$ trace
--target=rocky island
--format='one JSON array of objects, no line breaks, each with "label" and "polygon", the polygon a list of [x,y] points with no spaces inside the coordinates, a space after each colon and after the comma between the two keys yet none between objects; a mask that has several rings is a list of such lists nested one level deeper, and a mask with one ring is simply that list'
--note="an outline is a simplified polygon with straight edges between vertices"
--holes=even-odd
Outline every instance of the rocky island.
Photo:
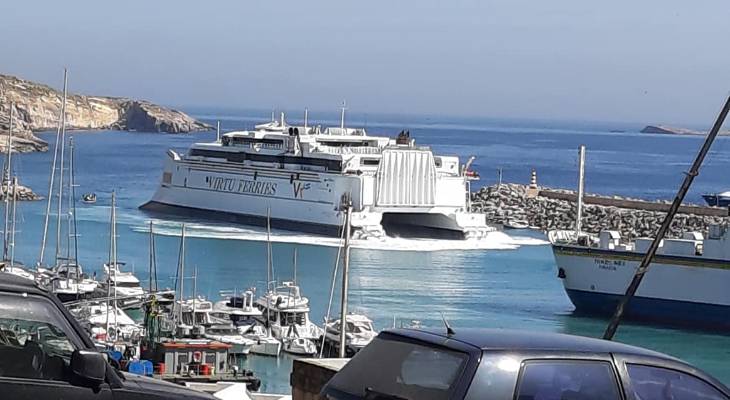
[{"label": "rocky island", "polygon": [[[706,135],[708,132],[699,131],[685,128],[681,128],[673,127],[662,125],[648,125],[639,132],[642,133],[663,134],[676,135]],[[730,131],[720,131],[718,135],[724,135],[722,136],[730,135]]]},{"label": "rocky island", "polygon": [[[67,130],[112,129],[151,132],[182,133],[212,129],[212,127],[197,120],[180,111],[163,107],[146,101],[115,97],[91,96],[70,93],[67,97],[66,116]],[[13,103],[13,118],[14,150],[19,152],[46,151],[48,147],[47,143],[33,134],[36,132],[57,129],[62,103],[62,92],[46,85],[25,80],[12,76],[0,74],[0,136],[0,150],[4,151],[7,144],[10,111],[9,106]]]}]

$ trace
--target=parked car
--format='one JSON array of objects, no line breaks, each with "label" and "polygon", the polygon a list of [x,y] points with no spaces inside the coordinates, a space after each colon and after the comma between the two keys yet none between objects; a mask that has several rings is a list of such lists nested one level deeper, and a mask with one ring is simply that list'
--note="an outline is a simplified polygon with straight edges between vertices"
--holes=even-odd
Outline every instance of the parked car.
[{"label": "parked car", "polygon": [[54,295],[29,280],[6,273],[0,273],[0,397],[4,399],[60,399],[93,400],[120,399],[214,399],[210,395],[165,382],[118,371],[111,366],[104,355],[96,351],[88,335]]},{"label": "parked car", "polygon": [[321,395],[329,400],[380,399],[417,400],[463,399],[474,400],[691,400],[730,400],[730,390],[717,380],[681,360],[653,351],[614,342],[571,335],[488,329],[459,329],[452,333],[404,329],[382,331],[374,340],[347,363],[322,389]]}]

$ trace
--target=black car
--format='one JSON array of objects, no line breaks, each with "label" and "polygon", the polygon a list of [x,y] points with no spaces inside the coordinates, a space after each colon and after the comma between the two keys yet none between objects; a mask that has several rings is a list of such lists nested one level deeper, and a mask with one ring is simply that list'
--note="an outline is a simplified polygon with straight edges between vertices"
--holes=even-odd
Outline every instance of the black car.
[{"label": "black car", "polygon": [[322,397],[332,400],[369,399],[427,400],[446,399],[493,400],[665,400],[729,400],[730,390],[714,378],[679,360],[657,352],[613,342],[570,335],[501,330],[459,329],[454,333],[400,329],[383,331],[339,371],[322,390]]},{"label": "black car", "polygon": [[67,399],[84,400],[123,399],[214,399],[210,395],[165,382],[121,372],[113,368],[107,361],[104,355],[96,351],[88,335],[63,306],[56,297],[29,280],[5,273],[0,273],[0,399]]}]

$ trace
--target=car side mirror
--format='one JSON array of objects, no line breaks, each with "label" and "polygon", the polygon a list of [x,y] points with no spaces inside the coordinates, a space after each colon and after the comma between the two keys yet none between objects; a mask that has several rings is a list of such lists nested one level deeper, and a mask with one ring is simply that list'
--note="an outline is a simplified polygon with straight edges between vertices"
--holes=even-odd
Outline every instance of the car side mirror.
[{"label": "car side mirror", "polygon": [[76,377],[95,386],[97,386],[104,382],[106,374],[107,362],[103,354],[94,351],[82,350],[76,350],[72,353],[71,360],[71,369],[75,377]]}]

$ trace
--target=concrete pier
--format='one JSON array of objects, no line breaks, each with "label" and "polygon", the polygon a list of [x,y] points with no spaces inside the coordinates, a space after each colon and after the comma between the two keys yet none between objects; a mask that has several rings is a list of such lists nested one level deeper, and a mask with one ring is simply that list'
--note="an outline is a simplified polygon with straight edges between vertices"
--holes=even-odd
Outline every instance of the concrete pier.
[{"label": "concrete pier", "polygon": [[[572,191],[540,187],[534,196],[535,189],[525,185],[515,184],[502,184],[485,187],[472,194],[472,211],[486,214],[488,221],[501,224],[510,224],[518,221],[525,222],[531,227],[545,231],[555,229],[575,229],[577,206],[577,194]],[[585,195],[584,200],[582,230],[589,233],[597,233],[602,230],[618,230],[624,238],[653,237],[670,206],[670,202],[657,202],[613,196]],[[669,237],[680,237],[685,231],[699,231],[706,234],[709,225],[730,221],[727,208],[685,205],[680,208],[668,234]]]}]

